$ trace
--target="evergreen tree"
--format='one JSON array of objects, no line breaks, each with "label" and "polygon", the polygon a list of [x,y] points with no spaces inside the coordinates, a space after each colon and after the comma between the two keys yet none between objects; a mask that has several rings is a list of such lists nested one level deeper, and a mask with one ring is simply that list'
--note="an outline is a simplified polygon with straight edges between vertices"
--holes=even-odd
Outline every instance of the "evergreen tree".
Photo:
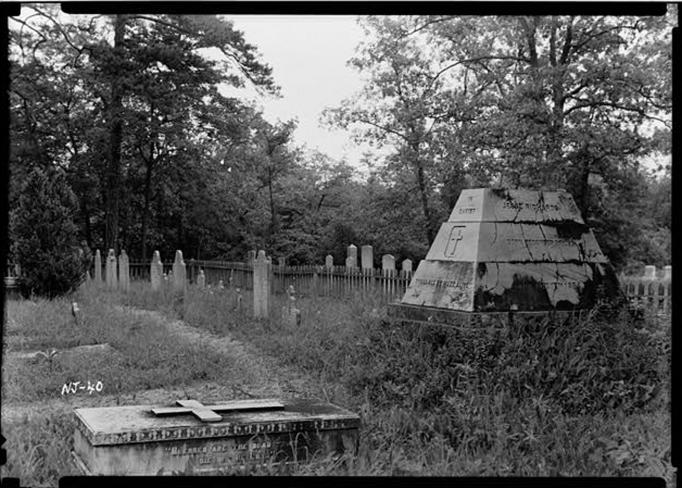
[{"label": "evergreen tree", "polygon": [[23,271],[19,281],[20,288],[25,296],[32,294],[51,298],[71,292],[81,283],[90,261],[89,251],[79,246],[78,228],[73,218],[77,210],[77,200],[67,183],[63,174],[55,170],[47,172],[34,168],[28,176],[17,199],[19,205],[11,212],[10,228],[14,256]]}]

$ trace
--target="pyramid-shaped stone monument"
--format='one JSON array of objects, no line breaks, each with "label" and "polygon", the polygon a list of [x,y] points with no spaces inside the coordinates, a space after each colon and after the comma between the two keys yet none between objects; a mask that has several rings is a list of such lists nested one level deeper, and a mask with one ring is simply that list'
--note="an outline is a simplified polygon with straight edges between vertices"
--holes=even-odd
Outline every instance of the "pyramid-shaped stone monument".
[{"label": "pyramid-shaped stone monument", "polygon": [[617,290],[617,280],[608,260],[602,252],[592,232],[583,220],[571,195],[565,191],[542,191],[495,189],[463,189],[447,222],[443,223],[425,259],[420,263],[401,302],[390,305],[389,314],[401,318],[445,322],[460,312],[529,312],[578,310],[593,306],[601,292],[612,294]]}]

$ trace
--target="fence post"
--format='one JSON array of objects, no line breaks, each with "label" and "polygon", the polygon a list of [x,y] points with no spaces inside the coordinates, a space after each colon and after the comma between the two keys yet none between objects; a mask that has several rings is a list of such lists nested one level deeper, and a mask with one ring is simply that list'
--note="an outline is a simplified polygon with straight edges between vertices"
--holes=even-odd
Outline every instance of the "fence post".
[{"label": "fence post", "polygon": [[94,278],[96,286],[101,286],[102,282],[102,263],[100,251],[98,248],[95,253],[94,264]]},{"label": "fence post", "polygon": [[253,287],[254,309],[254,318],[267,318],[269,310],[269,296],[270,288],[268,283],[270,274],[269,272],[270,262],[267,257],[264,250],[260,250],[253,264]]}]

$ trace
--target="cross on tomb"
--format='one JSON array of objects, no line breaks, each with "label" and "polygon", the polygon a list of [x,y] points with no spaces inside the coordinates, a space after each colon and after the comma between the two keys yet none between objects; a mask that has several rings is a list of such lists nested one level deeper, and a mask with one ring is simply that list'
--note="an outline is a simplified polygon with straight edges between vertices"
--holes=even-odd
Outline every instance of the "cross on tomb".
[{"label": "cross on tomb", "polygon": [[464,226],[458,226],[452,228],[447,246],[446,247],[445,255],[450,256],[454,255],[458,242],[463,239],[463,232]]},{"label": "cross on tomb", "polygon": [[158,416],[162,416],[179,415],[191,413],[204,422],[218,422],[222,420],[222,416],[215,412],[250,411],[281,410],[285,407],[280,401],[268,399],[254,399],[252,400],[246,400],[232,401],[224,404],[212,405],[204,405],[200,402],[196,400],[176,400],[178,407],[160,407],[152,409],[152,413]]}]

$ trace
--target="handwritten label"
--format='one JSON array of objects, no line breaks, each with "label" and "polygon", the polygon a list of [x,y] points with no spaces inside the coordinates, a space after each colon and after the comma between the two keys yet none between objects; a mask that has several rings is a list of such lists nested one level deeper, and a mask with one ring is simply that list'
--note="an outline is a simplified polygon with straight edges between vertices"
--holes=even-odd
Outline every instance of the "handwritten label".
[{"label": "handwritten label", "polygon": [[103,389],[103,384],[100,380],[93,384],[88,380],[86,384],[80,381],[66,383],[62,386],[61,393],[62,396],[70,393],[73,394],[83,391],[87,391],[89,395],[95,392],[101,392]]}]

